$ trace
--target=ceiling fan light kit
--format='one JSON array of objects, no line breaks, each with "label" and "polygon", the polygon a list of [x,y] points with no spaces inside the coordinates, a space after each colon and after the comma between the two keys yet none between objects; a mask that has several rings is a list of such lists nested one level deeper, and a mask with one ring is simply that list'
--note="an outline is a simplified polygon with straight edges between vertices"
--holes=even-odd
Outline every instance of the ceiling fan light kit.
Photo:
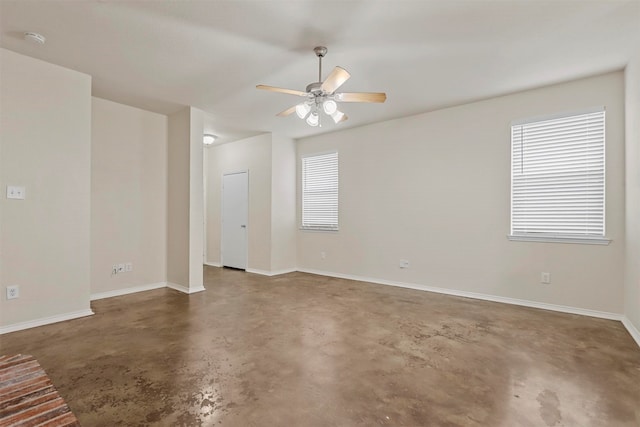
[{"label": "ceiling fan light kit", "polygon": [[311,108],[308,104],[304,103],[302,103],[296,105],[296,113],[300,119],[304,119],[307,115],[310,112]]},{"label": "ceiling fan light kit", "polygon": [[338,110],[336,110],[331,116],[334,121],[336,124],[344,120],[346,120],[346,117],[344,113]]},{"label": "ceiling fan light kit", "polygon": [[336,116],[340,119],[344,118],[344,114],[337,109],[337,103],[331,99],[325,99],[321,101],[319,97],[310,101],[306,101],[295,106],[296,113],[301,120],[307,118],[306,123],[313,127],[322,126],[319,113],[322,111],[327,115],[333,118],[335,123],[338,123],[340,120],[336,120]]},{"label": "ceiling fan light kit", "polygon": [[305,92],[295,90],[263,85],[255,86],[259,89],[305,97],[306,100],[277,114],[277,116],[287,116],[295,112],[300,119],[306,119],[307,124],[314,127],[322,125],[320,111],[332,118],[336,124],[345,121],[348,117],[338,109],[338,102],[372,102],[381,103],[386,101],[386,93],[336,93],[335,91],[350,78],[350,74],[343,68],[336,66],[326,80],[322,81],[322,58],[327,54],[327,47],[319,46],[313,49],[319,61],[318,81],[308,84]]},{"label": "ceiling fan light kit", "polygon": [[325,113],[325,114],[330,115],[334,114],[337,110],[337,104],[334,100],[330,99],[328,99],[323,102],[323,109]]},{"label": "ceiling fan light kit", "polygon": [[318,112],[314,112],[310,114],[309,115],[306,120],[307,124],[314,127],[319,125],[319,115],[316,113]]}]

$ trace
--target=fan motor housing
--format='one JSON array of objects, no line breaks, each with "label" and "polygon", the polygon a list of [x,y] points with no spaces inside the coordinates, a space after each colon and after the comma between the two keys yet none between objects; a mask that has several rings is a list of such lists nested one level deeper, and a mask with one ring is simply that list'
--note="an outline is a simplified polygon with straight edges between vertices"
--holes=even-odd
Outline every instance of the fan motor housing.
[{"label": "fan motor housing", "polygon": [[313,82],[315,83],[310,83],[306,88],[306,92],[311,94],[318,95],[322,93],[323,91],[321,85],[322,87],[322,82]]}]

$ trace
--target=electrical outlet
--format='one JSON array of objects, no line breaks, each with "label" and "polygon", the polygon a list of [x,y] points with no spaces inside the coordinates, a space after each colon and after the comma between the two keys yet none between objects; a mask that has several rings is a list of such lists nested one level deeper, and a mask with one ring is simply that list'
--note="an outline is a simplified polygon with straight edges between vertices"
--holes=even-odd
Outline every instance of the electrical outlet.
[{"label": "electrical outlet", "polygon": [[125,270],[126,272],[130,272],[133,271],[133,264],[130,262],[125,264]]},{"label": "electrical outlet", "polygon": [[7,300],[19,298],[19,286],[15,285],[13,286],[7,286],[6,289],[6,294]]},{"label": "electrical outlet", "polygon": [[13,199],[24,200],[25,198],[25,187],[19,186],[9,186],[8,184],[6,195],[7,199]]},{"label": "electrical outlet", "polygon": [[410,261],[401,259],[399,264],[400,268],[404,269],[409,268],[409,262]]},{"label": "electrical outlet", "polygon": [[549,284],[551,283],[550,278],[550,273],[546,272],[542,272],[541,275],[541,283],[544,284]]}]

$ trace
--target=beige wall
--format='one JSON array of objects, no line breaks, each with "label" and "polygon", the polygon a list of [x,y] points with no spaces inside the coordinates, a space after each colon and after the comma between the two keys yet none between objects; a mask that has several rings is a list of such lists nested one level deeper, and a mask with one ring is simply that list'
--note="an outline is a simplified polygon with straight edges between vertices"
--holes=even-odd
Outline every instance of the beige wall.
[{"label": "beige wall", "polygon": [[189,139],[190,143],[189,192],[189,287],[190,291],[203,289],[204,279],[204,197],[203,164],[204,160],[203,145],[204,123],[204,111],[190,107],[190,130]]},{"label": "beige wall", "polygon": [[625,286],[625,314],[638,331],[640,331],[640,54],[637,54],[626,68],[625,79],[626,103],[625,107],[626,115],[626,253]]},{"label": "beige wall", "polygon": [[[304,139],[298,141],[298,156],[338,149],[340,172],[340,231],[335,233],[297,231],[298,268],[491,295],[617,313],[623,312],[624,203],[624,96],[623,73],[618,72],[395,120]],[[607,200],[606,219],[607,235],[614,241],[608,246],[521,242],[508,242],[510,194],[510,124],[511,120],[599,106],[607,108]],[[550,272],[552,284],[546,286],[539,283],[541,272]],[[399,259],[410,260],[410,269],[399,269]],[[326,259],[321,259],[320,252],[326,252]]]},{"label": "beige wall", "polygon": [[[92,101],[91,217],[91,291],[92,295],[134,287],[166,282],[167,176],[167,117],[162,115],[94,97]],[[112,275],[112,264],[132,262],[134,271]]]},{"label": "beige wall", "polygon": [[[90,277],[90,175],[91,149],[91,80],[90,76],[5,50],[0,48],[0,188],[2,192],[0,207],[2,218],[0,225],[0,281],[2,292],[0,298],[0,327],[50,317],[89,313]],[[26,186],[26,200],[6,200],[5,193],[7,185]],[[20,299],[7,301],[4,288],[9,285],[20,285]]]},{"label": "beige wall", "polygon": [[271,134],[264,134],[234,142],[206,148],[206,165],[207,193],[206,197],[207,209],[207,263],[220,264],[222,175],[242,171],[249,171],[249,199],[248,234],[248,252],[247,269],[271,271],[271,209],[272,139]]},{"label": "beige wall", "polygon": [[272,173],[271,230],[271,273],[296,270],[296,155],[295,143],[292,139],[276,134],[272,134]]},{"label": "beige wall", "polygon": [[176,287],[185,292],[193,292],[203,290],[204,215],[203,210],[203,134],[204,112],[192,107],[188,107],[168,117],[168,147],[167,240],[167,280],[170,286]]},{"label": "beige wall", "polygon": [[189,146],[190,142],[190,111],[188,107],[173,114],[168,117],[168,186],[167,201],[167,281],[184,286],[188,286],[189,278],[189,210],[190,196],[189,192],[190,180],[189,172],[190,156]]}]

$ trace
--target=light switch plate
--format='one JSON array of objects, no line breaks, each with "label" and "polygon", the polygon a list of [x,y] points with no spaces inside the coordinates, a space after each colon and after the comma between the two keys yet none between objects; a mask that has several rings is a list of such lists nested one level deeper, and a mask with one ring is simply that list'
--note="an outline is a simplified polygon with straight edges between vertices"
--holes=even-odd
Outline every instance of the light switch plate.
[{"label": "light switch plate", "polygon": [[7,300],[19,298],[19,286],[7,286],[6,289],[6,294]]},{"label": "light switch plate", "polygon": [[7,191],[6,193],[7,199],[15,199],[24,200],[25,198],[25,187],[21,186],[16,186],[8,185],[7,187]]}]

